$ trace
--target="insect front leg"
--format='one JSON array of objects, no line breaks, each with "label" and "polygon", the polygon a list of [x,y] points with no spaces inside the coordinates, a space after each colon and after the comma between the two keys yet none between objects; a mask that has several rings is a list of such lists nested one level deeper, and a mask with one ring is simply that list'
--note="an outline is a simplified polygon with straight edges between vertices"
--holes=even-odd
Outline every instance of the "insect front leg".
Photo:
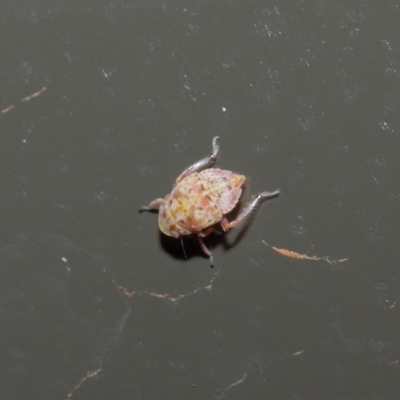
[{"label": "insect front leg", "polygon": [[236,227],[250,217],[254,213],[256,212],[264,201],[277,197],[281,191],[277,190],[273,192],[263,192],[254,197],[246,206],[238,216],[233,221],[229,222],[225,216],[222,220],[221,223],[222,228],[226,231]]},{"label": "insect front leg", "polygon": [[219,152],[219,147],[217,141],[220,138],[217,136],[213,138],[212,144],[213,148],[213,152],[211,156],[206,157],[202,159],[185,169],[178,177],[175,182],[175,184],[177,184],[189,175],[200,170],[213,165],[217,161],[217,157]]},{"label": "insect front leg", "polygon": [[148,206],[144,206],[139,208],[139,212],[149,211],[153,211],[158,210],[161,204],[163,204],[164,200],[165,199],[159,198],[156,199],[150,202]]}]

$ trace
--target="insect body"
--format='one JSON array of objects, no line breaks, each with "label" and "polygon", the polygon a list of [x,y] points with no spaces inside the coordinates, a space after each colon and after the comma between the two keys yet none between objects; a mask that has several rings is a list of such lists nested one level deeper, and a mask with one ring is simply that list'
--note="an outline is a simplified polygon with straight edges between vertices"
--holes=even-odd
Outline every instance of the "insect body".
[{"label": "insect body", "polygon": [[148,206],[140,208],[139,211],[159,210],[159,217],[158,221],[160,230],[168,236],[178,238],[187,235],[196,235],[203,251],[210,259],[211,265],[213,265],[212,255],[210,251],[205,245],[202,238],[210,234],[214,229],[215,224],[219,223],[224,231],[234,228],[249,217],[265,200],[273,198],[279,195],[279,190],[272,192],[263,192],[254,197],[234,220],[229,222],[226,216],[235,207],[239,200],[242,192],[242,186],[246,180],[245,176],[228,171],[215,168],[206,168],[215,164],[219,152],[218,137],[214,137],[213,142],[213,154],[197,162],[183,171],[177,179],[172,192],[163,199],[159,198],[152,201]]}]

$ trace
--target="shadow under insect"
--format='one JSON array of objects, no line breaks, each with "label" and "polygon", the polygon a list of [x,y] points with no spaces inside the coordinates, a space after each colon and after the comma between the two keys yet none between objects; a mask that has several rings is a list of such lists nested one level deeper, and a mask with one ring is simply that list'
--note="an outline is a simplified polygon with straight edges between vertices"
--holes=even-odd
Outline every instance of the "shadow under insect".
[{"label": "shadow under insect", "polygon": [[[159,240],[163,249],[176,259],[187,260],[196,257],[207,257],[202,250],[195,235],[183,236],[178,239],[165,235],[160,230],[159,235]],[[236,246],[245,236],[254,218],[255,214],[252,214],[247,220],[243,222],[236,233],[224,232],[220,224],[218,223],[213,226],[213,232],[204,238],[205,245],[212,250],[222,245],[225,251],[226,251]],[[234,209],[226,216],[230,220],[235,220],[244,206],[246,202],[243,198],[241,198]],[[247,184],[244,191],[248,193]],[[211,268],[214,266],[212,263]]]}]

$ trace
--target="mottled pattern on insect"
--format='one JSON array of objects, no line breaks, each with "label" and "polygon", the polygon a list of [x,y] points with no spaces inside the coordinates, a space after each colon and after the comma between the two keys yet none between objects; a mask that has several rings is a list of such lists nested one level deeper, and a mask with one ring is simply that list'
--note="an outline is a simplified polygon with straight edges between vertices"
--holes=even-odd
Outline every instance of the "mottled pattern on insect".
[{"label": "mottled pattern on insect", "polygon": [[242,187],[246,179],[245,176],[228,171],[210,167],[216,162],[219,151],[219,147],[217,141],[219,137],[214,137],[212,144],[213,152],[211,156],[202,159],[184,170],[177,178],[172,192],[163,198],[154,199],[148,206],[142,207],[138,211],[144,211],[159,210],[158,222],[160,230],[166,235],[176,238],[188,235],[196,235],[203,251],[210,259],[211,266],[213,262],[211,251],[204,245],[203,238],[215,230],[215,226],[218,222],[225,232],[239,225],[258,209],[263,202],[279,195],[279,190],[272,192],[263,192],[253,197],[235,219],[229,222],[226,216],[237,204],[242,193]]}]

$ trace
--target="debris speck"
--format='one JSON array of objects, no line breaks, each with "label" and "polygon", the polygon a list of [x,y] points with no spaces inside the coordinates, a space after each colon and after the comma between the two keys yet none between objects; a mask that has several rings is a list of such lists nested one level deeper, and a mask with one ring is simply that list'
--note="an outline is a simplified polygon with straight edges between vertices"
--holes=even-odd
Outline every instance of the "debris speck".
[{"label": "debris speck", "polygon": [[8,112],[16,106],[13,105],[11,105],[6,108],[2,110],[1,111],[2,114],[4,114]]},{"label": "debris speck", "polygon": [[98,375],[102,370],[102,368],[101,367],[96,370],[87,372],[86,374],[81,380],[72,390],[66,397],[67,399],[71,399],[76,391],[89,379],[90,379]]},{"label": "debris speck", "polygon": [[131,298],[136,295],[146,295],[163,300],[171,301],[171,302],[175,303],[185,298],[195,294],[203,290],[211,291],[214,282],[218,275],[217,272],[205,286],[201,286],[187,293],[174,296],[168,293],[160,293],[152,291],[142,290],[144,291],[131,291],[121,285],[117,285],[117,289],[121,290],[127,297]]},{"label": "debris speck", "polygon": [[[20,102],[25,102],[29,101],[34,98],[37,97],[43,93],[47,88],[45,85],[43,88],[36,92],[32,94],[21,99]],[[12,110],[15,106],[16,105],[11,104],[11,105],[1,110],[1,114],[5,114]],[[25,141],[24,142],[25,144]]]},{"label": "debris speck", "polygon": [[28,96],[21,99],[21,103],[22,102],[30,101],[33,98],[37,97],[44,92],[47,88],[45,85],[43,88],[36,92],[31,95]]},{"label": "debris speck", "polygon": [[247,373],[244,373],[243,377],[230,385],[226,388],[226,390],[231,389],[231,388],[236,386],[244,382],[247,377]]},{"label": "debris speck", "polygon": [[267,246],[268,246],[278,253],[284,256],[295,259],[311,260],[314,261],[323,260],[331,264],[341,263],[346,261],[350,259],[349,258],[337,259],[331,259],[325,256],[320,257],[316,256],[308,256],[307,254],[303,254],[290,250],[273,246],[270,245],[263,240],[262,239],[262,243]]}]

